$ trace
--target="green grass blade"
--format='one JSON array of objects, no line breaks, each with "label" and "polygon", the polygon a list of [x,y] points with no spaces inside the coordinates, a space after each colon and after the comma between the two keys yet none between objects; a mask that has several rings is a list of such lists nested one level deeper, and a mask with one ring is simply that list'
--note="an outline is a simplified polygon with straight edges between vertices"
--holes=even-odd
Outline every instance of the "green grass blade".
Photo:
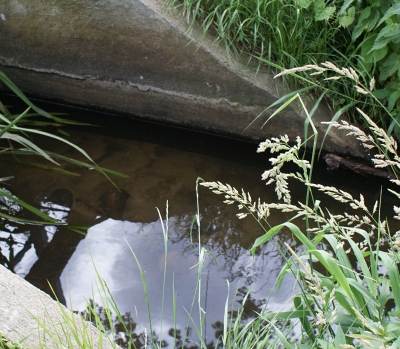
[{"label": "green grass blade", "polygon": [[299,98],[299,94],[296,94],[288,100],[275,110],[268,118],[263,124],[261,127],[262,128],[267,124],[269,120],[271,120],[274,116],[278,114],[288,106],[295,100],[298,98]]},{"label": "green grass blade", "polygon": [[17,142],[26,147],[30,149],[37,154],[43,157],[49,161],[55,163],[53,164],[60,165],[54,160],[43,150],[27,139],[17,134],[7,132],[3,134],[2,138],[5,138]]},{"label": "green grass blade", "polygon": [[23,166],[28,167],[35,168],[48,171],[55,172],[65,175],[74,176],[81,176],[80,174],[59,168],[35,163],[22,161],[4,160],[3,162],[5,163]]},{"label": "green grass blade", "polygon": [[379,256],[387,270],[387,273],[389,277],[390,283],[392,290],[392,294],[396,305],[400,305],[400,282],[399,284],[400,277],[398,267],[394,260],[392,259],[388,253],[381,251],[379,251]]},{"label": "green grass blade", "polygon": [[[38,225],[49,225],[49,222],[47,221],[40,221],[29,219],[25,219],[18,217],[6,214],[0,211],[0,217],[2,217],[8,220],[9,221],[23,224]],[[52,221],[51,225],[58,226],[64,226],[68,224],[66,223],[61,222],[53,223]]]},{"label": "green grass blade", "polygon": [[[306,316],[311,312],[306,310],[306,309],[303,305],[302,301],[300,297],[295,297],[294,300],[294,304],[295,308],[298,311],[303,313],[303,315],[299,317],[300,322],[302,325],[303,329],[309,338],[314,342],[315,342],[315,338],[313,329],[311,327],[309,322],[309,318]],[[305,301],[307,301],[306,298]]]},{"label": "green grass blade", "polygon": [[26,203],[12,195],[0,188],[0,195],[6,197],[11,200],[15,202],[29,211],[33,213],[45,221],[52,223],[53,224],[64,225],[68,224],[59,221],[49,216],[45,213]]},{"label": "green grass blade", "polygon": [[283,345],[284,348],[289,349],[295,349],[296,347],[296,345],[292,344],[288,341],[286,336],[277,326],[273,325],[272,325],[276,333],[276,335],[279,339],[280,340],[280,344]]},{"label": "green grass blade", "polygon": [[151,337],[153,346],[156,346],[156,343],[154,343],[153,333],[153,327],[151,317],[151,313],[149,295],[147,287],[147,283],[146,280],[145,275],[137,257],[132,248],[126,240],[126,242],[136,262],[141,277],[144,294],[145,295],[147,311]]},{"label": "green grass blade", "polygon": [[20,131],[30,133],[38,134],[44,136],[55,139],[62,142],[67,144],[78,151],[79,152],[84,156],[91,162],[95,165],[95,163],[87,153],[87,152],[73,143],[63,138],[53,134],[39,130],[23,128],[17,126],[13,128],[15,129],[13,130]]},{"label": "green grass blade", "polygon": [[25,103],[35,111],[39,114],[43,116],[49,118],[53,118],[50,114],[43,110],[35,106],[24,94],[6,75],[4,72],[0,71],[0,80]]},{"label": "green grass blade", "polygon": [[230,288],[230,284],[228,280],[225,281],[227,281],[228,291],[227,299],[226,300],[224,310],[223,332],[222,341],[223,345],[225,346],[227,342],[228,330],[227,332],[228,322],[228,316],[229,300]]},{"label": "green grass blade", "polygon": [[326,234],[324,237],[329,243],[334,251],[339,263],[341,266],[343,270],[344,275],[348,278],[350,278],[354,277],[354,273],[352,264],[351,264],[349,259],[343,248],[344,247],[338,247],[338,241],[336,237],[332,235]]},{"label": "green grass blade", "polygon": [[[280,98],[276,101],[266,108],[251,121],[246,127],[243,132],[244,132],[250,128],[253,124],[256,121],[268,110],[274,107],[283,103],[284,103],[285,107],[281,106],[271,115],[269,116],[267,120],[262,126],[262,127],[272,118],[278,113],[282,110],[294,100],[296,99],[295,97],[298,93],[304,91],[302,90],[307,90],[310,88],[306,88],[300,90],[289,93],[286,95]],[[289,98],[290,102],[287,102]]]},{"label": "green grass blade", "polygon": [[[129,178],[129,176],[123,173],[104,168],[100,166],[73,159],[59,154],[48,151],[45,152],[53,158],[54,158],[62,160],[84,168],[96,170],[97,171],[103,173],[103,172],[117,177],[124,178]],[[14,155],[38,155],[28,150],[14,150],[10,152],[10,153]]]},{"label": "green grass blade", "polygon": [[317,259],[331,275],[333,275],[337,281],[343,288],[348,296],[354,301],[350,287],[348,282],[345,276],[342,271],[338,265],[336,260],[328,253],[322,250],[318,250],[314,244],[304,235],[298,227],[292,223],[286,222],[282,224],[274,227],[261,237],[256,240],[251,249],[253,256],[255,252],[255,248],[266,242],[280,231],[284,227],[290,228],[289,229],[303,245],[307,248],[309,253],[316,257]]},{"label": "green grass blade", "polygon": [[[354,101],[350,103],[349,103],[346,105],[337,110],[330,120],[330,122],[334,122],[338,121],[339,118],[351,108],[358,104],[358,101]],[[332,125],[328,125],[328,126],[324,134],[321,144],[321,150],[328,134],[332,127]]]},{"label": "green grass blade", "polygon": [[0,130],[0,138],[10,129],[23,119],[30,109],[29,107],[28,109],[27,109],[10,123],[5,127]]}]

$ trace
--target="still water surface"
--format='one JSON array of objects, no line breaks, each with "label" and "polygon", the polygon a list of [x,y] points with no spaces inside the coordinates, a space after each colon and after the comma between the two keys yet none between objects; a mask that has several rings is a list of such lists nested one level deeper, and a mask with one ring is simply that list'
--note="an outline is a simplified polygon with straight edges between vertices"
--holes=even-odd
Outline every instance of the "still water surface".
[{"label": "still water surface", "polygon": [[[21,156],[3,157],[0,172],[1,177],[13,175],[10,186],[5,188],[21,199],[68,223],[88,226],[86,238],[65,228],[15,225],[8,225],[0,234],[4,238],[13,237],[17,243],[12,247],[15,258],[14,272],[49,293],[48,279],[59,298],[71,309],[84,312],[88,300],[101,304],[96,272],[104,279],[120,310],[132,324],[138,337],[136,342],[144,344],[140,335],[149,323],[147,306],[141,274],[133,253],[140,264],[147,286],[153,329],[171,348],[174,344],[171,330],[175,321],[181,333],[190,328],[185,347],[194,347],[197,340],[195,328],[199,323],[199,303],[206,316],[203,335],[207,343],[213,343],[220,333],[227,296],[233,309],[238,309],[245,294],[250,291],[245,317],[251,317],[254,311],[261,310],[267,302],[270,310],[279,310],[289,301],[295,287],[292,279],[287,277],[278,293],[272,291],[283,261],[275,246],[284,242],[295,244],[290,234],[283,232],[273,241],[263,246],[253,259],[248,251],[255,239],[264,232],[252,218],[240,220],[236,217],[237,207],[224,205],[223,198],[199,187],[200,234],[196,228],[191,232],[192,221],[197,211],[196,198],[196,181],[199,176],[207,181],[217,180],[252,193],[253,198],[261,197],[263,201],[276,201],[274,192],[260,180],[262,172],[270,165],[265,154],[256,154],[257,145],[148,123],[136,122],[113,116],[68,109],[69,113],[101,127],[68,128],[68,140],[85,149],[99,166],[124,173],[128,178],[111,177],[123,192],[119,194],[102,174],[63,162],[60,167],[71,171],[77,176],[69,176],[19,165],[21,161],[33,161]],[[358,192],[368,186],[367,200],[374,201],[382,182],[373,178],[362,178],[347,172],[329,173],[321,163],[316,169],[317,181]],[[34,138],[35,142],[43,148],[68,157],[83,159],[76,151],[60,142]],[[198,276],[199,248],[199,233],[201,246],[207,250],[202,270]],[[270,225],[280,224],[291,216],[277,213],[270,218]],[[1,247],[4,258],[10,259],[10,246],[3,242]],[[303,188],[294,188],[294,202],[303,198]],[[163,226],[168,228],[167,252],[164,243]],[[176,298],[176,319],[172,308]],[[164,264],[166,260],[165,287],[164,285]],[[188,321],[188,311],[193,319]],[[166,210],[168,205],[168,223]]]}]

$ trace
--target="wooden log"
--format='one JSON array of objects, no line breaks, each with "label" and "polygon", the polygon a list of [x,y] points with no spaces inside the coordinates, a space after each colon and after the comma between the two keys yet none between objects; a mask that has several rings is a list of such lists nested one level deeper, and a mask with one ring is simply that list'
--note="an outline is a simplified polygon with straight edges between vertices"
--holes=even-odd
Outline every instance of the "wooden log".
[{"label": "wooden log", "polygon": [[0,265],[0,334],[8,340],[15,343],[19,343],[22,348],[61,348],[115,349],[119,348],[110,338],[103,334],[91,324],[69,310],[46,294]]},{"label": "wooden log", "polygon": [[359,174],[366,176],[375,176],[387,179],[394,179],[391,175],[388,170],[376,168],[362,163],[357,162],[353,160],[346,158],[333,154],[327,154],[324,158],[327,164],[328,170],[336,170],[340,167],[349,169]]}]

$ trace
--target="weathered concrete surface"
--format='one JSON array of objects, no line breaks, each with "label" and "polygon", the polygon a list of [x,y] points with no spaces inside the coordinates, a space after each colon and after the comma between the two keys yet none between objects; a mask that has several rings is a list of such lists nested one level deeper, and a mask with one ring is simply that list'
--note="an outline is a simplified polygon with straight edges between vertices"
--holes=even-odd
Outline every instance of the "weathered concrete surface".
[{"label": "weathered concrete surface", "polygon": [[[0,31],[1,35],[0,56],[0,68],[23,90],[37,96],[89,107],[96,107],[149,119],[220,133],[257,140],[286,133],[293,139],[298,135],[303,135],[304,114],[294,108],[288,109],[273,119],[261,130],[261,126],[273,109],[265,114],[244,133],[246,126],[277,98],[277,94],[281,89],[271,75],[262,73],[256,76],[238,62],[229,61],[224,51],[215,45],[212,38],[199,40],[195,30],[188,34],[183,22],[177,15],[163,9],[161,0],[1,0],[0,5]],[[361,155],[358,145],[345,138],[334,129],[325,140],[325,149],[343,154]],[[321,108],[315,121],[323,136],[325,128],[318,121],[330,119],[330,111]]]},{"label": "weathered concrete surface", "polygon": [[[48,295],[38,289],[0,265],[0,334],[7,339],[15,343],[21,343],[20,346],[24,348],[80,348],[84,347],[96,349],[116,349],[120,348],[112,342],[92,325],[70,311],[60,304],[51,299]],[[74,335],[70,330],[75,327]],[[84,343],[91,343],[91,345],[84,345]]]}]

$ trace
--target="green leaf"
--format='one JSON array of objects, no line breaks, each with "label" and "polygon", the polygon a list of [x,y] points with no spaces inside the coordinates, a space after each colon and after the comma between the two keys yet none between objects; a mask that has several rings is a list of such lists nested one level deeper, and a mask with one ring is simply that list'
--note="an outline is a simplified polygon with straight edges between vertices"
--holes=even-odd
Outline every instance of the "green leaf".
[{"label": "green leaf", "polygon": [[385,57],[388,51],[388,47],[386,46],[385,46],[380,49],[375,50],[371,50],[378,35],[379,34],[373,33],[369,33],[366,37],[361,44],[361,56],[362,56],[366,63],[374,63],[379,61]]},{"label": "green leaf", "polygon": [[57,129],[57,130],[61,135],[66,136],[70,136],[67,132],[61,129]]},{"label": "green leaf", "polygon": [[339,284],[348,298],[352,299],[352,303],[354,303],[354,298],[348,281],[338,264],[338,261],[332,257],[329,253],[323,250],[318,250],[314,243],[303,233],[301,231],[297,226],[290,222],[286,222],[272,228],[265,234],[257,239],[256,240],[251,249],[253,256],[256,248],[266,242],[274,236],[284,227],[289,228],[299,241],[307,248],[309,253],[315,257],[323,266],[335,279]]},{"label": "green leaf", "polygon": [[343,15],[351,4],[355,1],[353,0],[345,0],[343,4],[338,13],[339,15]]},{"label": "green leaf", "polygon": [[373,94],[376,98],[381,100],[386,99],[388,98],[395,89],[394,89],[390,87],[386,87],[386,88],[374,90],[373,93]]},{"label": "green leaf", "polygon": [[285,349],[292,349],[295,347],[289,341],[288,343],[287,337],[279,328],[274,325],[271,326],[274,328],[275,334],[279,339],[280,340],[280,344],[284,346]]},{"label": "green leaf", "polygon": [[[348,279],[349,283],[353,289],[353,294],[357,299],[361,309],[365,310],[366,306],[367,307],[370,319],[374,317],[372,316],[378,317],[377,308],[378,310],[378,302],[376,299],[375,294],[372,294],[367,287],[363,284],[363,280],[359,279],[360,280]],[[374,292],[375,288],[371,290]]]},{"label": "green leaf", "polygon": [[397,101],[400,97],[400,91],[398,90],[396,90],[389,96],[388,101],[388,108],[389,112],[393,110],[393,108],[395,105]]},{"label": "green leaf", "polygon": [[392,75],[397,71],[400,70],[400,56],[395,53],[391,53],[385,60],[382,65],[381,72],[379,79],[380,81],[384,81],[385,80]]},{"label": "green leaf", "polygon": [[[331,122],[334,122],[338,120],[340,116],[344,113],[349,109],[356,105],[359,102],[354,101],[343,106],[343,107],[336,111],[336,112],[332,118],[331,117]],[[322,144],[324,144],[325,140],[328,135],[330,130],[331,130],[332,126],[333,125],[329,124],[324,134],[324,136],[321,145],[321,150],[322,148]]]},{"label": "green leaf", "polygon": [[[361,270],[366,283],[371,293],[375,286],[373,276],[372,276],[364,255],[360,249],[357,243],[356,243],[351,239],[348,240],[359,267]],[[363,229],[352,230],[348,230],[355,233],[357,233],[362,236],[363,240],[368,244],[369,249],[371,245],[370,242],[369,236]],[[371,270],[375,265],[372,260],[369,264],[370,264]]]},{"label": "green leaf", "polygon": [[367,6],[362,12],[359,17],[358,22],[353,31],[352,36],[352,40],[354,41],[361,35],[364,30],[368,32],[369,31],[373,29],[380,16],[379,14],[379,10],[370,6]]},{"label": "green leaf", "polygon": [[349,26],[354,22],[355,16],[355,7],[351,6],[346,12],[346,13],[338,18],[339,24],[344,27],[348,27]]},{"label": "green leaf", "polygon": [[370,51],[377,50],[387,46],[388,44],[392,42],[397,43],[400,41],[400,24],[396,24],[385,26],[379,33],[375,41],[373,46]]},{"label": "green leaf", "polygon": [[[47,154],[54,158],[62,160],[76,165],[82,167],[89,169],[92,169],[99,172],[113,175],[117,177],[125,178],[129,178],[129,176],[123,173],[111,170],[95,165],[77,160],[57,154],[52,152],[46,151]],[[11,154],[18,155],[24,155],[29,156],[36,155],[35,153],[29,150],[24,150],[18,149],[20,150],[12,150]]]},{"label": "green leaf", "polygon": [[318,348],[319,347],[323,349],[336,349],[334,345],[332,343],[322,339],[317,339],[317,341],[319,344]]},{"label": "green leaf", "polygon": [[305,314],[304,311],[303,311],[294,310],[296,311],[287,311],[271,312],[264,313],[262,314],[262,318],[269,321],[276,319],[279,320],[283,320],[298,319],[304,316],[314,316],[315,314],[309,312],[308,310]]},{"label": "green leaf", "polygon": [[[254,122],[255,122],[268,110],[282,103],[287,101],[287,100],[295,95],[303,93],[314,88],[317,84],[311,80],[306,79],[300,75],[293,73],[290,75],[301,81],[305,82],[306,87],[291,92],[285,95],[274,102],[266,108],[249,123],[244,130],[244,132],[252,126]],[[278,69],[282,71],[284,70],[284,68],[272,62],[259,57],[253,57],[274,68]],[[268,119],[267,122],[274,116],[279,112],[275,111]],[[281,110],[283,109],[278,109]]]},{"label": "green leaf", "polygon": [[321,21],[325,20],[326,21],[334,14],[336,10],[336,6],[326,6],[325,1],[323,0],[316,0],[314,4],[314,15],[315,13],[314,19],[317,21]]},{"label": "green leaf", "polygon": [[338,13],[340,15],[344,14],[348,8],[354,1],[355,0],[345,0],[345,1],[340,9]]},{"label": "green leaf", "polygon": [[334,335],[334,340],[335,348],[339,348],[346,344],[346,339],[343,331],[340,325],[341,324],[339,324],[336,330],[335,337]]},{"label": "green leaf", "polygon": [[0,127],[0,138],[11,128],[17,124],[20,121],[24,118],[30,109],[30,107],[17,117],[10,123],[5,127]]},{"label": "green leaf", "polygon": [[354,275],[352,270],[352,266],[347,255],[344,250],[343,247],[339,248],[338,247],[338,242],[337,238],[333,235],[332,234],[328,234],[324,236],[326,237],[325,238],[329,243],[332,247],[333,251],[336,251],[336,256],[338,260],[338,262],[341,266],[344,274],[347,278],[351,278]]},{"label": "green leaf", "polygon": [[385,252],[379,251],[379,256],[381,259],[383,263],[386,268],[392,290],[392,295],[396,305],[400,305],[400,286],[399,282],[400,278],[398,267],[396,263],[389,254]]},{"label": "green leaf", "polygon": [[310,5],[313,2],[310,0],[295,0],[295,5],[296,5],[301,8],[303,9],[307,9]]},{"label": "green leaf", "polygon": [[[277,109],[273,112],[263,124],[261,128],[263,128],[268,122],[270,120],[276,115],[286,108],[288,106],[295,100],[301,96],[298,94],[296,94]],[[286,96],[283,97],[287,97],[287,94]]]},{"label": "green leaf", "polygon": [[[400,113],[393,115],[393,118],[388,128],[387,133],[389,135],[391,135],[393,132],[396,137],[396,138],[400,139]],[[396,109],[397,111],[398,107],[396,104]]]},{"label": "green leaf", "polygon": [[342,328],[345,328],[346,330],[345,332],[347,333],[349,328],[353,327],[357,327],[361,326],[361,324],[359,320],[355,317],[346,313],[343,311],[337,311],[336,315],[331,323],[336,324],[340,324]]},{"label": "green leaf", "polygon": [[377,25],[378,26],[388,19],[389,18],[394,15],[400,15],[400,3],[398,3],[389,8],[385,14],[381,19]]},{"label": "green leaf", "polygon": [[270,229],[267,233],[256,239],[253,245],[250,250],[254,258],[256,248],[266,243],[274,236],[283,228],[283,225],[279,225]]},{"label": "green leaf", "polygon": [[358,324],[357,316],[356,318],[356,314],[354,311],[354,306],[351,304],[350,303],[347,296],[342,288],[337,288],[335,294],[335,299],[350,315],[355,319],[351,320],[353,321],[355,326],[357,321]]},{"label": "green leaf", "polygon": [[391,298],[392,300],[389,284],[389,280],[385,278],[382,278],[380,286],[380,291],[378,294],[378,300],[380,305],[380,309],[385,310],[385,307],[387,303]]}]

